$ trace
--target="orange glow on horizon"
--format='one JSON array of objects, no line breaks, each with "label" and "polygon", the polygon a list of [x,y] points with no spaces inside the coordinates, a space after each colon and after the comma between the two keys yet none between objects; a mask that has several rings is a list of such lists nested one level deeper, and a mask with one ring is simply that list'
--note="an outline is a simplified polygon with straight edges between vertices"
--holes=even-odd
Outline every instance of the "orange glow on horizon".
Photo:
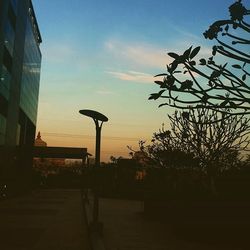
[{"label": "orange glow on horizon", "polygon": [[[129,158],[129,150],[126,146],[131,146],[132,148],[137,149],[138,145],[139,138],[133,137],[121,137],[107,136],[103,136],[101,140],[101,161],[107,162],[110,160],[110,156],[118,157],[121,156],[125,158]],[[41,133],[42,140],[46,142],[48,147],[49,146],[74,147],[78,147],[87,148],[88,152],[94,156],[95,154],[95,136],[82,136],[63,134]]]}]

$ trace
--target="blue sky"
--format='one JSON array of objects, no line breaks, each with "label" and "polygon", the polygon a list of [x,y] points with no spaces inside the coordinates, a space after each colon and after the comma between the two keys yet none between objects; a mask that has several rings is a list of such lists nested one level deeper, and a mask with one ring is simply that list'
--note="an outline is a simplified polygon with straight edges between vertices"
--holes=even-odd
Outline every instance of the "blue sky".
[{"label": "blue sky", "polygon": [[41,131],[43,139],[51,146],[63,146],[88,147],[89,151],[94,154],[94,124],[88,119],[78,114],[78,109],[93,109],[103,113],[109,117],[109,122],[103,126],[102,160],[108,160],[110,155],[119,156],[128,156],[127,144],[136,147],[138,139],[149,140],[153,132],[157,131],[163,122],[167,124],[167,114],[174,111],[166,108],[157,108],[159,103],[147,100],[149,95],[159,90],[153,83],[153,75],[164,72],[165,66],[170,60],[166,52],[174,51],[181,52],[191,45],[203,45],[202,54],[209,55],[213,43],[205,40],[202,34],[213,21],[229,17],[227,9],[234,1],[230,0],[185,0],[165,1],[139,0],[70,0],[32,0],[35,10],[43,40],[41,47],[43,56],[42,63],[37,130]]}]

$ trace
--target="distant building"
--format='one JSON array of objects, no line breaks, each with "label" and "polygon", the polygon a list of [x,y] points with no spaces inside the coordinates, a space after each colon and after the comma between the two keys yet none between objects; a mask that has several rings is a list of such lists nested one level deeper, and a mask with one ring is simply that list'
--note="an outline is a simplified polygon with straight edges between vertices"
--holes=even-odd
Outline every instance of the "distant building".
[{"label": "distant building", "polygon": [[41,134],[39,130],[36,140],[35,138],[35,141],[34,146],[42,147],[46,147],[47,145],[47,143],[41,139]]},{"label": "distant building", "polygon": [[[40,168],[45,167],[51,166],[58,167],[64,167],[66,165],[66,161],[65,158],[48,158],[42,159],[44,158],[37,158],[37,157],[33,159],[33,165],[35,168],[38,167]],[[34,145],[36,147],[47,147],[47,143],[46,142],[42,140],[41,134],[39,131],[35,140]]]},{"label": "distant building", "polygon": [[21,173],[29,172],[32,161],[32,148],[34,143],[36,127],[39,88],[41,59],[41,54],[39,46],[42,41],[33,7],[31,0],[1,0],[0,3],[0,179],[16,176],[19,178]]}]

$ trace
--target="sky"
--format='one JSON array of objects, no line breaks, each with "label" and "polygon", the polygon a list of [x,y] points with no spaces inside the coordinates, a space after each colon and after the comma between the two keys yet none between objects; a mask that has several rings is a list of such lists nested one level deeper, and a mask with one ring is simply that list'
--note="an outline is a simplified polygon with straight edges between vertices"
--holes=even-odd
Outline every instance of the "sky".
[{"label": "sky", "polygon": [[191,46],[202,46],[201,55],[210,55],[213,42],[205,40],[202,34],[214,21],[228,17],[228,7],[235,1],[231,0],[177,0],[173,1],[165,0],[70,0],[33,0],[34,7],[43,41],[41,45],[42,59],[38,114],[37,121],[37,131],[41,132],[42,138],[50,146],[81,147],[87,147],[89,153],[94,155],[95,141],[95,126],[92,120],[79,114],[79,110],[84,109],[94,110],[105,114],[110,120],[102,125],[101,161],[109,161],[111,155],[117,157],[129,157],[127,146],[131,146],[137,151],[138,140],[145,140],[149,143],[153,133],[158,131],[163,122],[168,127],[168,114],[172,114],[175,110],[164,107],[158,108],[160,102],[148,100],[149,94],[160,91],[154,81],[154,75],[165,72],[165,66],[172,60],[167,56],[168,52],[182,52]]}]

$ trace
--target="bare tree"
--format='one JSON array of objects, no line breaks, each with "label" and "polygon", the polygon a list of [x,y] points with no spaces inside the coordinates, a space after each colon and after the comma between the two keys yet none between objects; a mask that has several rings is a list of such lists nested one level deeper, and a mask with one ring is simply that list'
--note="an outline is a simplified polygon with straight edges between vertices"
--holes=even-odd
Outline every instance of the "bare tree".
[{"label": "bare tree", "polygon": [[216,193],[215,178],[226,170],[237,167],[241,159],[240,152],[247,148],[250,142],[248,135],[250,131],[249,119],[245,118],[243,114],[241,115],[227,116],[223,113],[218,111],[211,111],[205,108],[192,109],[188,112],[176,111],[173,116],[169,116],[171,129],[166,131],[163,125],[159,132],[154,134],[151,144],[147,145],[145,141],[140,141],[139,145],[146,158],[149,165],[167,168],[175,170],[188,169],[192,172],[206,177],[208,185],[213,193]]},{"label": "bare tree", "polygon": [[[195,158],[193,154],[189,148],[185,148],[177,138],[175,138],[169,130],[164,130],[164,124],[160,130],[156,133],[154,133],[150,144],[146,144],[146,141],[139,141],[139,149],[144,159],[143,161],[145,167],[156,167],[174,169],[192,168],[195,167]],[[139,152],[134,150],[130,147],[128,147],[132,156]]]},{"label": "bare tree", "polygon": [[175,112],[174,116],[169,116],[172,132],[177,141],[181,141],[183,146],[190,149],[190,150],[199,161],[199,166],[209,179],[212,191],[216,192],[214,181],[217,176],[224,171],[236,166],[239,161],[240,152],[247,148],[250,142],[248,135],[250,131],[249,119],[245,118],[243,114],[241,115],[227,116],[223,113],[214,110],[210,111],[206,108],[200,108],[195,110],[191,110],[188,112]]},{"label": "bare tree", "polygon": [[204,107],[214,110],[221,109],[224,113],[231,114],[250,114],[250,86],[249,81],[250,71],[249,67],[250,59],[249,47],[250,41],[250,22],[246,20],[250,12],[239,0],[230,6],[229,10],[231,18],[227,20],[221,20],[214,22],[204,34],[206,39],[216,40],[217,44],[213,47],[211,57],[206,59],[198,56],[201,47],[192,48],[192,46],[182,54],[178,54],[171,52],[167,54],[174,59],[167,67],[167,72],[155,76],[164,78],[156,81],[154,82],[159,85],[161,89],[158,93],[154,93],[148,98],[156,100],[160,97],[167,100],[159,106],[166,105],[181,109],[197,109]]}]

